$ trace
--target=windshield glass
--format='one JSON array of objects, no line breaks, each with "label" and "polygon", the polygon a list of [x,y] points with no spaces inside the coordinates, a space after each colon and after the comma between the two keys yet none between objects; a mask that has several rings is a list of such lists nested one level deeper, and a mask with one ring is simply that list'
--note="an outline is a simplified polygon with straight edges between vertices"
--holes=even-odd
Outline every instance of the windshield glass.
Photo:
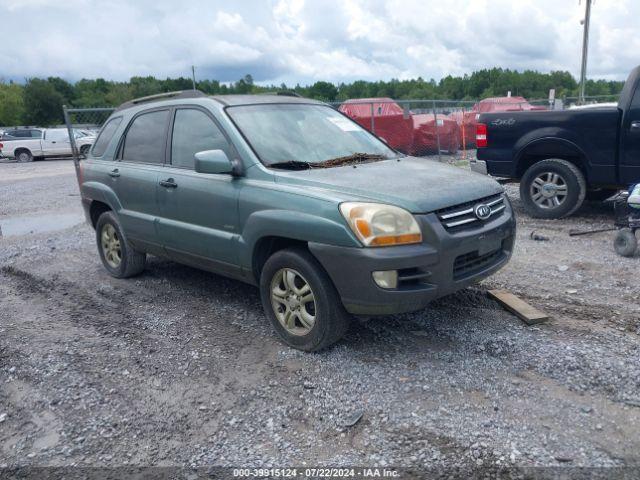
[{"label": "windshield glass", "polygon": [[266,165],[288,162],[305,162],[312,165],[356,154],[365,154],[379,159],[396,158],[398,154],[357,124],[328,106],[303,104],[262,104],[246,106],[228,107],[227,112],[251,145],[262,162]]}]

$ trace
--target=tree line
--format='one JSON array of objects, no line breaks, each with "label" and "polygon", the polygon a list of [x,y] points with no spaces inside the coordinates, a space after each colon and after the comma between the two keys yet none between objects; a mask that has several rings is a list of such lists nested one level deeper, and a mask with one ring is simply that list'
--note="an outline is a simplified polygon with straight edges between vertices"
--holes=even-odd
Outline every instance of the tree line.
[{"label": "tree line", "polygon": [[[477,71],[463,76],[447,76],[438,81],[420,78],[408,80],[370,81],[358,80],[351,83],[334,83],[319,81],[307,86],[267,85],[256,85],[250,74],[230,84],[208,79],[197,81],[196,88],[207,94],[232,94],[263,93],[286,90],[295,92],[301,96],[326,101],[342,101],[350,98],[389,97],[396,99],[430,99],[475,100],[495,96],[505,96],[507,91],[531,99],[546,99],[550,88],[555,88],[557,97],[574,97],[578,95],[578,82],[568,71],[554,71],[547,73],[494,68]],[[103,107],[116,106],[131,99],[164,92],[189,89],[193,87],[192,80],[184,77],[162,79],[148,77],[132,77],[129,81],[121,82],[102,79],[83,79],[73,83],[58,77],[30,78],[24,84],[0,81],[0,125],[35,125],[44,126],[63,123],[62,105],[73,107]],[[587,95],[617,95],[622,88],[623,81],[589,80],[586,86]]]}]

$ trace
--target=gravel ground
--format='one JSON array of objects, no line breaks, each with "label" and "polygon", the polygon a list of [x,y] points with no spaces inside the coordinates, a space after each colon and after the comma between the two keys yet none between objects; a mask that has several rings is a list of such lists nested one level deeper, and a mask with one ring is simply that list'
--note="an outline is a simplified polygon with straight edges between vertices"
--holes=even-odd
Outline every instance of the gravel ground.
[{"label": "gravel ground", "polygon": [[[111,279],[100,265],[91,228],[85,224],[0,238],[0,466],[109,466],[132,465],[241,466],[368,465],[429,468],[452,472],[491,467],[573,466],[594,467],[639,466],[640,443],[640,291],[637,285],[638,258],[626,259],[614,255],[611,233],[569,238],[568,230],[606,227],[612,224],[611,206],[590,204],[569,220],[537,221],[523,215],[515,186],[508,185],[518,215],[518,240],[513,260],[505,269],[477,286],[435,302],[429,309],[412,314],[356,322],[344,341],[320,354],[305,354],[285,347],[277,340],[261,309],[258,294],[254,287],[153,257],[142,277],[126,280]],[[0,163],[0,223],[48,215],[53,222],[60,215],[82,215],[71,161],[47,161],[30,164]],[[554,317],[547,323],[529,328],[486,296],[487,288],[508,288]],[[532,230],[549,241],[530,240]]]}]

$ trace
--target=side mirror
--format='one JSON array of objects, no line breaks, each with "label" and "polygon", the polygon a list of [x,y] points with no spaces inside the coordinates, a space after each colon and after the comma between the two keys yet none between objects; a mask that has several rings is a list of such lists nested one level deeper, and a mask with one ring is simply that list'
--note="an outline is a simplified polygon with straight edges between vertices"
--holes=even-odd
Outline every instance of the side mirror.
[{"label": "side mirror", "polygon": [[234,166],[224,151],[219,149],[217,150],[208,150],[195,153],[195,171],[198,173],[213,174],[231,174],[235,172]]}]

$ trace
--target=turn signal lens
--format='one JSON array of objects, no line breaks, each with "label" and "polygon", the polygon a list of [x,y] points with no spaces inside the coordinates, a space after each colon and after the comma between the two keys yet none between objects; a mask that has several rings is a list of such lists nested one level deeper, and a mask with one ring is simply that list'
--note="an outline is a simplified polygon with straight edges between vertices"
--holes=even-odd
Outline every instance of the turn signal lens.
[{"label": "turn signal lens", "polygon": [[346,202],[340,205],[340,210],[352,230],[365,247],[377,247],[421,243],[422,235],[419,226],[412,214],[401,208],[395,206],[375,203]]}]

